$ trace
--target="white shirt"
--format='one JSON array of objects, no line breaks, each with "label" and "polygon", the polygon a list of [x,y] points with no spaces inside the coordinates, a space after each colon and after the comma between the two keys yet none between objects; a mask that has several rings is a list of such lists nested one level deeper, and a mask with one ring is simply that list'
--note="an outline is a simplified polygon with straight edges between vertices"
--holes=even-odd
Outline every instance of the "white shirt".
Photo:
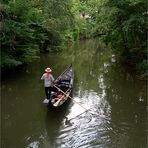
[{"label": "white shirt", "polygon": [[41,80],[44,80],[44,87],[50,87],[53,81],[54,81],[54,76],[53,78],[52,74],[48,74],[50,75],[47,77],[47,73],[44,73],[41,78]]}]

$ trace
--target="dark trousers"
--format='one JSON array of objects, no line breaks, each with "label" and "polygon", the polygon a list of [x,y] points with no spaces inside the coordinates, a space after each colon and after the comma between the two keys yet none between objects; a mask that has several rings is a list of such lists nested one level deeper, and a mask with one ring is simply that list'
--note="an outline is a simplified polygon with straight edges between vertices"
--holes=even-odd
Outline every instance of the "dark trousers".
[{"label": "dark trousers", "polygon": [[48,99],[50,99],[51,91],[51,87],[45,87],[45,92],[47,100]]}]

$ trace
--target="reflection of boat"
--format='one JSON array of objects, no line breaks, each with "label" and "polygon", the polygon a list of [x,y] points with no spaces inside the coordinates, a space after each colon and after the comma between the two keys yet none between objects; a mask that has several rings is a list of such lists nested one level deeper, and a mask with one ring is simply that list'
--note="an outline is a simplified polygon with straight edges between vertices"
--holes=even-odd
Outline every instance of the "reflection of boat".
[{"label": "reflection of boat", "polygon": [[58,107],[62,105],[69,97],[71,93],[73,85],[74,77],[73,68],[72,70],[72,65],[70,65],[55,81],[55,85],[54,85],[52,90],[51,92],[51,96],[50,105],[54,107]]},{"label": "reflection of boat", "polygon": [[[46,132],[44,140],[44,142],[47,146],[48,147],[54,148],[59,146],[55,146],[57,145],[57,137],[58,137],[61,130],[61,126],[65,125],[66,123],[67,125],[66,121],[67,123],[66,117],[68,113],[68,109],[71,102],[69,98],[63,105],[59,107],[54,109],[49,107],[47,112],[46,113],[46,121],[45,119]],[[44,145],[43,147],[45,147]]]}]

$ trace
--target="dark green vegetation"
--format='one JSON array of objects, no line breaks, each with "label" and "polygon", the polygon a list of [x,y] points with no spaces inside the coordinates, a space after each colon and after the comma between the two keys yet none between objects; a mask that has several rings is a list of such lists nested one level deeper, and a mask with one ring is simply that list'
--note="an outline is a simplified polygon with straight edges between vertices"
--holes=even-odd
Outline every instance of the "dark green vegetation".
[{"label": "dark green vegetation", "polygon": [[95,37],[100,37],[104,42],[118,53],[119,60],[129,65],[139,73],[142,77],[146,77],[147,73],[147,40],[147,23],[146,19],[148,14],[147,13],[147,5],[145,0],[75,0],[9,0],[5,0],[1,6],[2,25],[1,29],[1,66],[3,69],[12,67],[20,65],[28,62],[35,58],[39,52],[57,51],[63,48],[68,44],[80,39],[90,38]]}]

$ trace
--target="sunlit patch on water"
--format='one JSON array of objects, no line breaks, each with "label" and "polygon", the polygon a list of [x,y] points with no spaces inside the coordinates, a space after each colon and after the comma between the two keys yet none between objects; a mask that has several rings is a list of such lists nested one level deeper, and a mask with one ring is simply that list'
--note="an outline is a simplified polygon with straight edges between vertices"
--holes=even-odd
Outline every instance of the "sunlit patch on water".
[{"label": "sunlit patch on water", "polygon": [[71,107],[67,116],[67,120],[69,124],[66,124],[60,127],[59,133],[56,139],[56,148],[60,148],[75,147],[79,147],[88,148],[92,146],[95,148],[96,147],[101,146],[103,147],[105,141],[106,144],[111,142],[110,136],[108,136],[108,132],[112,132],[113,129],[110,125],[110,120],[111,120],[110,116],[111,112],[111,108],[108,102],[104,97],[105,97],[105,91],[102,91],[102,94],[100,95],[96,92],[92,90],[87,91],[89,90],[84,91],[80,90],[74,98],[79,104],[73,102],[72,107]]},{"label": "sunlit patch on water", "polygon": [[45,140],[45,135],[46,137],[45,132],[43,136],[43,134],[37,135],[31,135],[27,137],[25,137],[25,140],[27,144],[27,147],[25,148],[38,148],[42,147],[43,144]]},{"label": "sunlit patch on water", "polygon": [[82,104],[79,102],[79,98],[77,98],[75,97],[73,101],[73,106],[71,108],[69,113],[67,117],[69,120],[73,119],[78,116],[82,114],[88,110],[90,110],[90,107],[86,104]]},{"label": "sunlit patch on water", "polygon": [[140,103],[141,102],[145,101],[144,100],[141,95],[139,98]]},{"label": "sunlit patch on water", "polygon": [[113,53],[111,57],[111,62],[116,62],[115,55]]},{"label": "sunlit patch on water", "polygon": [[39,148],[40,142],[36,141],[32,142],[26,147],[29,148]]}]

